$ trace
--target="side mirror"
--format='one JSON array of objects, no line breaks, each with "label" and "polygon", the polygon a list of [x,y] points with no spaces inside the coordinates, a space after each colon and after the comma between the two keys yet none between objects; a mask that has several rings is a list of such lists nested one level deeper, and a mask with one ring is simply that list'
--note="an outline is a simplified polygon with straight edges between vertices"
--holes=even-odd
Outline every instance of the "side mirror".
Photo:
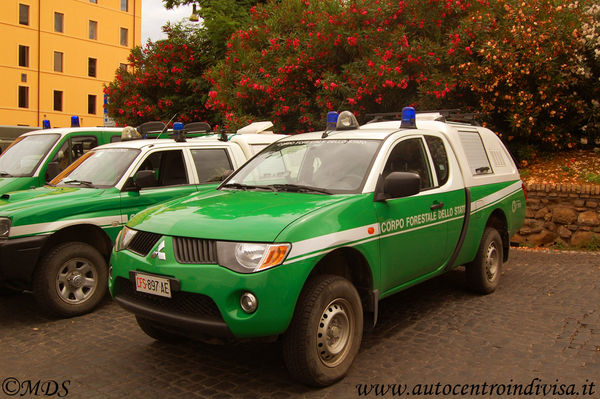
[{"label": "side mirror", "polygon": [[45,177],[47,182],[51,181],[53,179],[61,172],[58,162],[54,161],[48,164],[46,171]]},{"label": "side mirror", "polygon": [[152,170],[142,170],[137,172],[135,176],[128,178],[123,187],[123,191],[138,191],[144,188],[156,186],[157,182],[155,172]]},{"label": "side mirror", "polygon": [[134,179],[136,185],[142,189],[148,187],[153,187],[157,185],[156,175],[154,170],[141,170],[136,173]]},{"label": "side mirror", "polygon": [[378,184],[378,188],[376,191],[374,201],[383,201],[389,199],[408,197],[416,194],[420,192],[420,177],[417,173],[403,172],[392,172],[386,176],[384,180]]}]

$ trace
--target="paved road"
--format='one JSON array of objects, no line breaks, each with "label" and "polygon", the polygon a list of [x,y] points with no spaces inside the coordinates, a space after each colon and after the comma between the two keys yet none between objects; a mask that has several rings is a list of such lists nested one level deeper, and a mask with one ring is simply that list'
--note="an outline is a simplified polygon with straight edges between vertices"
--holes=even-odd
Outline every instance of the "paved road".
[{"label": "paved road", "polygon": [[[34,389],[37,380],[50,393],[74,398],[261,397],[294,397],[321,398],[360,397],[356,386],[403,389],[405,383],[411,396],[421,392],[451,393],[450,389],[462,396],[471,396],[479,384],[480,393],[492,389],[496,397],[523,397],[528,393],[543,395],[543,384],[548,384],[550,398],[562,393],[596,393],[592,397],[600,396],[600,254],[550,253],[518,250],[511,253],[511,261],[506,264],[499,289],[490,296],[477,296],[464,290],[464,273],[458,270],[385,300],[380,305],[380,322],[374,330],[366,332],[358,358],[346,379],[331,387],[315,390],[297,384],[289,378],[283,364],[278,344],[250,343],[222,346],[185,341],[175,345],[155,342],[140,331],[133,318],[108,299],[96,313],[68,320],[50,320],[39,314],[30,295],[22,294],[0,298],[0,379],[8,392],[15,389],[17,379],[27,389],[28,380]],[[375,396],[375,390],[365,397],[392,397],[392,389],[384,395]]]}]

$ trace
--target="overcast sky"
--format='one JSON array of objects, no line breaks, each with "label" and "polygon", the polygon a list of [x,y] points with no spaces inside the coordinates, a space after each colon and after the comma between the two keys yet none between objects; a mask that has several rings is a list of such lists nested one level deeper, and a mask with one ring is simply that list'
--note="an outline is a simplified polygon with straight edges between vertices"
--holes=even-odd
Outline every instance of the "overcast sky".
[{"label": "overcast sky", "polygon": [[142,47],[146,42],[149,37],[153,41],[166,38],[166,35],[162,32],[161,27],[168,21],[177,22],[184,18],[188,19],[192,12],[192,6],[183,6],[168,10],[164,6],[162,0],[142,0],[142,24],[141,31],[142,39],[141,41]]}]

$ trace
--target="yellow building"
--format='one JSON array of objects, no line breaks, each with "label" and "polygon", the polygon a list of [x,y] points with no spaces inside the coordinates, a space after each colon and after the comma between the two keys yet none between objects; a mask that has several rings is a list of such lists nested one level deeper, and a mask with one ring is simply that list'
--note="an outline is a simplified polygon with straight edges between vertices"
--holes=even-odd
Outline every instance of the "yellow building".
[{"label": "yellow building", "polygon": [[141,0],[0,0],[0,86],[0,125],[16,125],[41,126],[44,119],[50,120],[52,127],[71,126],[71,116],[77,115],[80,119],[81,126],[104,126],[103,86],[114,79],[117,69],[125,66],[130,50],[141,43]]}]

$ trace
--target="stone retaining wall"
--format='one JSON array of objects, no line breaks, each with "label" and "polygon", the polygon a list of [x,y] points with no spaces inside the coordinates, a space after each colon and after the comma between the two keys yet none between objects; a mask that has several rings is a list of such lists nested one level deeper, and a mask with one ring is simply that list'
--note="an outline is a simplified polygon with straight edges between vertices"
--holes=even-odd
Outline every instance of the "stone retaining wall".
[{"label": "stone retaining wall", "polygon": [[571,247],[582,247],[596,242],[600,243],[600,185],[552,184],[538,184],[530,183],[525,186],[527,194],[526,218],[521,230],[510,239],[525,245],[540,246],[550,246],[556,243]]}]

